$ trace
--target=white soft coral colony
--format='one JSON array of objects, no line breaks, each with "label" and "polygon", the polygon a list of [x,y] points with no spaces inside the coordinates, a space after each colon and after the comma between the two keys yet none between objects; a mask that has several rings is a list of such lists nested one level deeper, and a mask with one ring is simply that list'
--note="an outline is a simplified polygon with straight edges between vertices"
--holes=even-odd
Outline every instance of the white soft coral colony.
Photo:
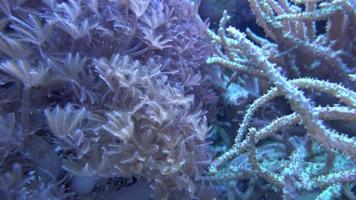
[{"label": "white soft coral colony", "polygon": [[[191,199],[196,198],[200,186],[199,179],[210,160],[210,154],[207,150],[207,134],[209,130],[205,114],[199,101],[195,97],[181,82],[184,75],[200,77],[204,70],[196,67],[204,64],[205,59],[202,55],[207,54],[212,49],[199,47],[187,50],[202,52],[194,62],[183,56],[177,61],[182,38],[191,33],[184,31],[194,24],[201,27],[203,23],[197,14],[186,16],[179,12],[174,12],[175,9],[193,9],[194,5],[187,1],[153,1],[71,0],[67,1],[51,0],[32,0],[18,1],[0,0],[0,156],[0,194],[3,199],[112,199],[119,195],[128,198],[137,191],[131,192],[132,188],[140,188],[145,191],[143,198],[172,199],[178,198]],[[203,30],[198,34],[190,35],[191,39],[201,43],[208,39]],[[201,83],[199,78],[195,87],[199,88]]]}]

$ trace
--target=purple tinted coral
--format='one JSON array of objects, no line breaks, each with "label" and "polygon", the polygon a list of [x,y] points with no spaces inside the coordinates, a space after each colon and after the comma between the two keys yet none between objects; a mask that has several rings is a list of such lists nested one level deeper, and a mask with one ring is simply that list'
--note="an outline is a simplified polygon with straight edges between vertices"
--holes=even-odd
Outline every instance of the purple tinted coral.
[{"label": "purple tinted coral", "polygon": [[[137,0],[0,0],[0,196],[4,199],[240,199],[355,199],[355,127],[356,111],[354,42],[355,23],[354,0],[251,0],[239,1]],[[200,3],[209,4],[201,9],[213,7],[218,10],[229,5],[241,5],[228,10],[237,10],[248,24],[236,21],[237,29],[229,25],[229,17],[225,11],[217,30],[210,30],[208,21],[202,21],[198,13]]]},{"label": "purple tinted coral", "polygon": [[[7,199],[19,198],[32,199],[68,199],[103,198],[117,191],[123,192],[122,187],[109,189],[107,184],[98,189],[105,181],[116,177],[135,180],[149,188],[145,198],[170,199],[177,198],[176,194],[188,199],[196,198],[199,184],[198,180],[210,161],[210,154],[207,150],[206,140],[209,129],[203,108],[215,103],[216,96],[211,89],[212,84],[206,81],[210,76],[203,66],[206,58],[212,51],[205,31],[208,25],[200,19],[197,13],[197,5],[187,1],[144,1],[130,0],[124,1],[98,0],[38,0],[16,1],[0,0],[0,94],[2,98],[0,106],[0,135],[5,136],[0,142],[0,177],[1,183],[0,192]],[[194,90],[208,91],[210,102],[194,94]]]},{"label": "purple tinted coral", "polygon": [[[160,66],[151,59],[146,65],[142,65],[137,61],[132,61],[126,56],[115,55],[110,60],[102,59],[96,60],[94,64],[101,79],[107,84],[107,91],[104,98],[106,105],[100,110],[87,111],[83,108],[75,109],[69,104],[64,109],[57,107],[52,110],[46,110],[45,112],[49,128],[55,136],[62,151],[73,152],[64,159],[64,168],[74,174],[81,174],[89,176],[95,176],[110,177],[114,176],[127,177],[144,177],[152,186],[159,198],[173,199],[175,193],[179,191],[187,198],[193,198],[196,192],[195,183],[205,165],[210,161],[205,142],[208,129],[205,118],[201,111],[193,109],[194,96],[186,96],[179,90],[168,85],[165,76],[160,70]],[[91,125],[96,126],[88,128],[84,124]]]}]

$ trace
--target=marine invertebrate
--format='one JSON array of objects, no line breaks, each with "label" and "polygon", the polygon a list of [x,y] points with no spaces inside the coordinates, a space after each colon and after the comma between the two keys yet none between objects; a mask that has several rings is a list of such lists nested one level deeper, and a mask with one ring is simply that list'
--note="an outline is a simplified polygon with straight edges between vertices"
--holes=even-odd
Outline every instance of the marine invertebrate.
[{"label": "marine invertebrate", "polygon": [[[216,33],[208,29],[208,22],[201,20],[198,14],[199,1],[177,0],[14,0],[0,0],[0,137],[0,195],[6,199],[113,199],[117,198],[162,199],[197,199],[201,198],[242,199],[303,199],[307,197],[318,199],[354,197],[355,179],[355,150],[354,123],[356,119],[355,64],[353,45],[355,26],[354,2],[349,0],[249,0],[250,7],[265,35],[247,29],[245,34],[233,27],[226,28],[229,18],[225,12]],[[211,156],[214,152],[219,156],[211,164]],[[209,138],[209,124],[213,127]],[[210,175],[207,169],[210,164]]]},{"label": "marine invertebrate", "polygon": [[195,179],[197,179],[203,166],[210,160],[205,148],[205,140],[208,129],[205,119],[200,111],[190,110],[194,99],[190,96],[184,96],[180,91],[165,84],[159,66],[154,68],[155,62],[151,61],[146,65],[142,65],[137,61],[132,61],[127,57],[116,55],[109,60],[105,59],[100,59],[95,62],[96,67],[101,77],[106,83],[109,90],[106,94],[106,105],[114,111],[102,111],[91,110],[92,114],[85,114],[87,109],[74,110],[72,106],[68,105],[63,109],[57,107],[52,110],[46,110],[45,113],[49,127],[58,140],[59,148],[66,152],[73,152],[66,156],[64,168],[76,174],[81,174],[89,176],[120,177],[144,177],[157,193],[159,198],[168,199],[174,199],[174,194],[179,191],[187,198],[193,198],[196,192]]},{"label": "marine invertebrate", "polygon": [[[325,51],[334,51],[335,46],[324,46],[329,43],[333,43],[327,38],[335,30],[329,21],[327,33],[317,34],[309,31],[316,30],[315,22],[325,15],[329,16],[338,15],[345,25],[354,19],[354,13],[350,12],[350,5],[349,1],[315,2],[305,2],[306,9],[317,10],[308,15],[297,6],[285,1],[250,1],[251,6],[255,13],[259,24],[264,28],[267,36],[278,44],[276,44],[254,34],[248,30],[247,35],[232,27],[224,28],[229,17],[225,12],[220,22],[220,27],[217,34],[211,31],[209,33],[214,42],[220,45],[223,50],[218,52],[218,56],[211,57],[206,61],[211,64],[218,64],[233,71],[234,75],[244,73],[257,77],[262,81],[267,80],[274,88],[270,89],[266,94],[255,100],[246,112],[235,139],[235,144],[226,152],[215,160],[209,169],[212,174],[219,173],[218,169],[232,159],[238,159],[247,150],[249,165],[231,166],[230,171],[236,171],[235,177],[238,181],[244,173],[238,170],[247,171],[244,176],[259,176],[282,189],[283,198],[296,198],[301,195],[300,190],[312,190],[316,187],[325,188],[325,185],[348,183],[355,180],[354,170],[350,166],[354,165],[356,141],[352,135],[346,135],[332,129],[320,119],[334,120],[338,119],[355,121],[355,107],[356,93],[350,88],[346,88],[337,84],[316,79],[302,78],[306,75],[313,76],[312,68],[303,68],[312,64],[300,57],[305,54],[305,48],[317,65],[324,64],[335,70],[339,81],[351,87],[350,81],[346,78],[351,72],[352,62],[340,54],[331,54],[324,56]],[[249,124],[258,109],[276,97],[281,95],[285,97],[294,113],[280,117],[257,129]],[[256,156],[256,144],[265,144],[260,139],[279,142],[286,145],[287,155],[281,155],[287,163],[274,165],[272,161],[260,159],[263,163],[263,168],[258,162]],[[345,106],[334,105],[325,107],[321,106],[315,107],[318,103],[306,97],[304,90],[319,91],[338,98]],[[276,135],[281,129],[296,124],[302,124],[305,128],[306,134],[300,145],[307,149],[302,150],[297,145],[293,148],[288,147],[292,141],[301,136],[286,134]],[[303,170],[300,166],[306,166],[305,161],[308,156],[308,165],[321,164],[316,160],[312,160],[317,157],[315,149],[310,149],[313,143],[321,144],[327,157],[324,172],[320,168]],[[333,149],[352,158],[351,163],[345,166],[338,166],[332,161]],[[332,40],[338,41],[350,39],[348,33],[338,32],[338,36]],[[326,73],[315,74],[316,78],[325,78],[324,75],[330,75],[330,70]],[[322,176],[318,177],[322,173],[330,173],[331,180]],[[282,73],[292,77],[302,77],[294,80],[288,80]],[[302,33],[310,33],[309,38],[305,35],[299,35],[301,30],[308,30]],[[343,52],[347,53],[351,47],[345,44]],[[342,173],[340,169],[347,169],[343,175],[333,175],[333,173]],[[338,6],[344,7],[345,11],[333,10]],[[233,176],[234,172],[220,176],[225,177]],[[310,180],[314,185],[302,185]],[[325,182],[312,182],[313,178],[319,181],[330,180]],[[336,20],[330,16],[327,21]],[[245,134],[249,126],[250,128],[247,135]],[[266,139],[270,136],[274,139]],[[247,39],[248,35],[252,40]],[[253,173],[248,173],[251,169]],[[284,171],[282,166],[286,167]]]},{"label": "marine invertebrate", "polygon": [[[200,77],[208,77],[207,73],[199,67],[204,64],[205,56],[211,52],[210,44],[205,31],[206,25],[197,14],[197,5],[187,1],[151,1],[71,0],[67,1],[45,0],[9,1],[0,0],[0,94],[2,98],[0,104],[0,124],[9,124],[0,128],[0,135],[6,136],[0,141],[0,152],[2,156],[0,166],[0,177],[5,181],[13,166],[20,167],[19,185],[27,186],[22,192],[20,186],[7,193],[6,189],[12,186],[12,182],[2,181],[0,193],[5,193],[6,198],[47,198],[58,198],[62,195],[63,199],[98,198],[120,189],[98,191],[97,184],[113,177],[132,178],[146,186],[153,188],[156,198],[167,199],[175,198],[174,194],[179,193],[186,198],[194,198],[197,194],[197,180],[210,158],[205,139],[208,129],[205,113],[201,106],[203,97],[194,97],[192,90],[210,91],[209,83]],[[80,189],[80,181],[86,180],[91,183]],[[57,189],[67,194],[57,193]]]}]

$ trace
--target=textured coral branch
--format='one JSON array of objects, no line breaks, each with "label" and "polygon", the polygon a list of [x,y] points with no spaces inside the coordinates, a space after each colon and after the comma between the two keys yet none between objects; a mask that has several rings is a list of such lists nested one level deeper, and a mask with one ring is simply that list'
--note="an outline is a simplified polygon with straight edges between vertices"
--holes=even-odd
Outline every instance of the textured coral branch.
[{"label": "textured coral branch", "polygon": [[[256,99],[247,110],[235,138],[235,142],[230,149],[215,159],[208,171],[215,176],[229,177],[235,174],[239,181],[243,177],[239,171],[251,171],[250,178],[258,177],[266,180],[271,185],[278,187],[284,199],[295,199],[300,198],[300,192],[315,190],[321,187],[324,191],[316,199],[339,197],[344,184],[355,181],[353,168],[345,165],[340,166],[336,163],[338,159],[347,159],[353,165],[356,158],[356,138],[351,134],[340,133],[341,127],[334,126],[334,120],[342,125],[345,121],[352,123],[356,121],[356,95],[353,84],[352,68],[354,64],[352,45],[353,37],[355,13],[348,0],[333,0],[329,1],[315,0],[308,1],[304,0],[249,0],[250,7],[257,19],[257,24],[264,28],[265,36],[260,36],[248,30],[247,35],[233,27],[224,28],[229,18],[225,11],[217,34],[208,30],[208,34],[220,49],[217,54],[207,60],[207,64],[217,64],[233,71],[233,76],[240,74],[246,74],[261,80],[260,85],[264,88],[266,78],[272,86],[266,94]],[[273,99],[280,96],[285,97],[293,113],[270,120],[263,108],[266,104],[275,106],[279,110],[278,106],[271,103],[278,102],[283,98]],[[257,144],[265,148],[271,143],[282,145],[282,149],[269,154],[263,154]],[[264,123],[266,118],[269,122],[261,128],[250,128],[252,123]],[[277,154],[281,157],[267,158],[256,157],[261,154],[266,155]],[[320,32],[320,23],[326,21],[326,32]],[[305,135],[301,136],[300,125],[305,127]],[[320,100],[324,96],[334,97]],[[255,115],[263,119],[254,119]],[[281,114],[286,111],[282,107]],[[308,96],[315,97],[312,101]],[[339,101],[336,105],[335,98]],[[297,79],[288,80],[293,77]],[[242,159],[247,157],[248,161]]]},{"label": "textured coral branch", "polygon": [[[299,79],[291,80],[290,83],[298,88],[303,89],[315,90],[337,97],[344,103],[354,108],[356,101],[356,93],[340,85],[332,83],[326,81],[316,80],[308,78],[301,78]],[[256,100],[250,106],[246,113],[238,131],[235,139],[235,143],[230,151],[227,152],[219,158],[224,158],[225,162],[232,159],[235,156],[230,152],[235,152],[239,149],[243,149],[243,145],[242,141],[250,122],[252,119],[255,112],[264,105],[271,100],[276,97],[282,95],[277,88],[271,88],[267,93]],[[332,116],[335,116],[335,119],[339,118],[345,120],[355,120],[356,110],[345,107],[328,107],[324,108],[316,108],[319,113],[320,117],[324,119],[332,119]],[[271,125],[266,127],[260,130],[264,130],[268,127],[273,127],[274,131],[267,131],[271,133],[276,131],[284,126],[289,126],[296,123],[300,119],[296,114],[292,114],[275,120]],[[282,124],[279,126],[274,126],[277,124]],[[220,163],[216,162],[215,164]],[[217,165],[221,165],[221,163]]]},{"label": "textured coral branch", "polygon": [[246,72],[252,75],[259,76],[257,77],[265,78],[265,76],[261,70],[257,70],[248,66],[241,64],[237,62],[232,61],[219,57],[211,57],[206,60],[207,64],[218,64],[225,67],[233,70],[234,71],[242,72]]},{"label": "textured coral branch", "polygon": [[[270,136],[275,133],[282,128],[287,127],[298,124],[302,118],[295,113],[288,115],[279,118],[275,120],[268,125],[260,129],[256,134],[256,142],[257,142]],[[315,108],[316,112],[320,118],[327,120],[334,120],[339,119],[352,121],[356,121],[356,110],[354,109],[349,110],[347,107],[327,107],[325,108]],[[225,163],[233,159],[238,155],[246,151],[249,143],[249,138],[247,138],[237,145],[235,144],[232,148],[216,159],[214,161],[209,170],[212,174],[217,173],[219,167]]]},{"label": "textured coral branch", "polygon": [[269,171],[268,171],[261,166],[260,165],[257,160],[256,153],[256,146],[255,148],[256,142],[256,137],[257,131],[255,128],[251,128],[249,131],[249,136],[248,134],[249,139],[248,150],[248,158],[252,166],[252,169],[256,171],[258,175],[264,178],[271,183],[277,186],[282,187],[285,185],[284,181],[278,176]]},{"label": "textured coral branch", "polygon": [[356,181],[356,171],[355,169],[353,170],[348,170],[340,172],[332,173],[327,175],[319,176],[311,180],[313,186],[316,187],[322,187],[335,183],[351,183]]},{"label": "textured coral branch", "polygon": [[290,102],[292,107],[296,112],[302,116],[303,122],[307,129],[310,135],[315,139],[322,143],[325,147],[338,149],[356,159],[356,143],[353,139],[349,139],[336,135],[331,131],[326,128],[318,118],[315,113],[315,112],[308,99],[304,96],[302,92],[297,89],[284,77],[275,68],[276,66],[272,63],[262,54],[261,49],[248,40],[246,39],[245,35],[240,32],[234,28],[230,27],[227,30],[234,38],[240,45],[240,48],[244,51],[246,56],[254,62],[258,68],[264,71],[269,79],[280,91]]},{"label": "textured coral branch", "polygon": [[335,13],[337,11],[341,10],[342,8],[341,6],[338,6],[334,7],[330,7],[322,9],[312,12],[295,13],[291,13],[280,15],[277,17],[275,18],[278,20],[282,20],[287,19],[291,20],[292,19],[296,20],[309,21],[313,21],[317,20],[324,19]]},{"label": "textured coral branch", "polygon": [[315,200],[332,200],[337,198],[341,196],[341,192],[342,188],[341,184],[333,184],[328,187],[319,195],[318,196]]}]

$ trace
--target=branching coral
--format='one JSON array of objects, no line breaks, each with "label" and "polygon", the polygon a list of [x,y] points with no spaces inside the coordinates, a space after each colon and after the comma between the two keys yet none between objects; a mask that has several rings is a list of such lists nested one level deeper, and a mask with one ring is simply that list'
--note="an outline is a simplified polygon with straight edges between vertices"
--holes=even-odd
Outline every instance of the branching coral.
[{"label": "branching coral", "polygon": [[[242,155],[247,151],[249,167],[243,166],[241,170],[253,171],[247,176],[257,176],[282,189],[284,199],[295,199],[300,197],[300,190],[312,190],[316,188],[334,185],[326,190],[342,192],[334,187],[340,187],[342,183],[350,183],[355,181],[354,167],[342,166],[337,166],[330,156],[335,154],[334,149],[355,161],[356,155],[356,139],[352,135],[346,135],[332,129],[321,120],[345,120],[355,122],[356,93],[352,90],[335,83],[308,78],[298,78],[306,75],[313,76],[313,69],[318,68],[318,72],[323,70],[324,65],[329,67],[324,74],[336,73],[334,77],[327,77],[333,80],[336,76],[343,83],[353,88],[350,82],[346,77],[351,73],[354,62],[347,56],[352,54],[352,45],[345,43],[340,46],[335,44],[344,40],[350,40],[350,34],[343,31],[352,30],[355,16],[349,1],[339,1],[323,2],[315,1],[297,2],[304,4],[306,11],[291,2],[283,1],[250,1],[250,5],[258,20],[259,25],[263,27],[268,37],[274,40],[277,44],[257,36],[248,30],[247,34],[255,43],[248,39],[246,35],[233,27],[224,29],[229,17],[225,11],[220,23],[218,34],[208,31],[213,41],[222,47],[217,56],[209,58],[207,62],[211,64],[218,64],[235,72],[234,74],[243,73],[258,77],[261,81],[268,80],[275,88],[270,89],[266,94],[255,100],[246,112],[235,139],[235,143],[231,149],[216,159],[209,169],[212,174],[219,173],[218,169],[222,167],[225,163]],[[278,96],[283,96],[289,103],[294,113],[279,117],[263,127],[258,129],[251,127],[250,123],[257,110]],[[283,156],[286,164],[277,164],[269,160],[262,160],[264,164],[260,165],[256,155],[256,144],[267,143],[261,140],[273,141],[285,143],[288,152],[292,154],[288,157]],[[305,90],[321,92],[338,98],[345,105],[321,106],[315,107],[318,103],[306,97]],[[300,145],[288,150],[290,141],[301,136],[285,135],[277,135],[280,130],[293,125],[304,125],[306,134]],[[325,160],[327,167],[321,169],[317,167],[302,169],[308,165],[314,165],[323,163],[315,159],[319,156],[312,147],[317,144],[322,145],[326,155],[331,160]],[[327,19],[327,32],[317,34],[316,22],[321,19]],[[341,29],[335,29],[334,20],[340,20],[346,26]],[[299,79],[288,80],[282,73]],[[327,78],[320,73],[314,76],[318,78]],[[241,171],[234,176],[241,178]],[[234,171],[238,172],[240,167],[237,167]],[[355,165],[353,160],[350,166]],[[232,174],[220,177],[228,177]],[[338,9],[343,6],[344,10]],[[335,37],[330,38],[333,33]]]}]

